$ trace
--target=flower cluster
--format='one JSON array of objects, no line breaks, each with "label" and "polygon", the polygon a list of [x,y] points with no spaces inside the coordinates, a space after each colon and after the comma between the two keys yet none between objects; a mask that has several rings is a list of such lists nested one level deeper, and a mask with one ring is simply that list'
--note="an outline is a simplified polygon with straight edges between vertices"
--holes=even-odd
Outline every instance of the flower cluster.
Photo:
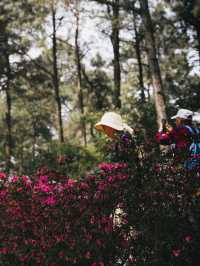
[{"label": "flower cluster", "polygon": [[1,233],[0,258],[2,262],[19,265],[75,265],[112,265],[116,252],[116,246],[120,246],[122,241],[121,237],[115,230],[113,222],[113,213],[119,202],[119,188],[123,189],[125,181],[128,177],[125,173],[126,169],[126,164],[102,164],[99,167],[99,174],[92,175],[74,180],[67,177],[61,182],[53,180],[53,178],[46,175],[36,175],[32,177],[18,176],[9,177],[0,172],[0,201],[1,207],[0,212],[1,218],[0,229]]},{"label": "flower cluster", "polygon": [[68,265],[77,266],[146,265],[194,265],[199,259],[199,224],[200,168],[193,171],[188,171],[168,158],[160,157],[157,153],[149,152],[149,145],[136,146],[134,141],[130,142],[122,135],[122,140],[117,147],[117,159],[115,163],[104,162],[99,164],[98,169],[84,177],[79,177],[75,180],[65,176],[60,176],[44,167],[38,170],[36,174],[30,177],[26,176],[8,176],[4,173],[0,173],[0,233],[0,265],[39,265],[49,266]]}]

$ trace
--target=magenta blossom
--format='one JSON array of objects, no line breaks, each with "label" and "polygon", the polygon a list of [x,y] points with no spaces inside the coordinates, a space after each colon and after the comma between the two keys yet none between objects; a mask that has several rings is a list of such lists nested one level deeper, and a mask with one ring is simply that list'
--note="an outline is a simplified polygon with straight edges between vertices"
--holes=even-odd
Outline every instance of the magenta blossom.
[{"label": "magenta blossom", "polygon": [[172,251],[173,256],[175,257],[179,257],[181,253],[181,250],[180,249],[176,249]]},{"label": "magenta blossom", "polygon": [[192,236],[190,235],[188,235],[184,237],[184,240],[187,242],[191,242],[192,240]]},{"label": "magenta blossom", "polygon": [[4,254],[4,255],[8,253],[8,249],[5,247],[1,248],[0,249],[0,254]]},{"label": "magenta blossom", "polygon": [[18,176],[14,176],[11,178],[11,182],[15,183],[18,182],[19,178]]},{"label": "magenta blossom", "polygon": [[2,180],[6,179],[6,174],[4,173],[0,173],[0,180]]},{"label": "magenta blossom", "polygon": [[48,181],[48,176],[44,175],[42,176],[40,176],[39,179],[40,181],[45,183],[46,182]]},{"label": "magenta blossom", "polygon": [[70,177],[67,181],[67,183],[66,187],[68,188],[69,187],[73,187],[76,182],[74,179],[70,179]]},{"label": "magenta blossom", "polygon": [[125,169],[127,168],[127,164],[125,163],[101,163],[98,165],[99,169],[100,169],[104,171],[109,172],[114,170],[118,170]]},{"label": "magenta blossom", "polygon": [[43,203],[43,204],[51,206],[54,206],[56,203],[56,199],[52,196],[48,196],[50,197],[46,197],[48,198],[44,200]]}]

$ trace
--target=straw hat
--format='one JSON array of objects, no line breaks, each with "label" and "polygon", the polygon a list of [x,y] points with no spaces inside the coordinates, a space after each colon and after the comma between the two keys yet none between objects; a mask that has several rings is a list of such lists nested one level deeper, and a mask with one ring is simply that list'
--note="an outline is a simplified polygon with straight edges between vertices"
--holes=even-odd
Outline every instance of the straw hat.
[{"label": "straw hat", "polygon": [[176,115],[171,117],[171,119],[174,119],[179,118],[189,120],[187,119],[192,119],[193,113],[193,112],[187,109],[179,109]]},{"label": "straw hat", "polygon": [[99,131],[105,132],[103,126],[105,126],[109,127],[118,131],[126,130],[127,131],[131,134],[133,133],[133,129],[130,127],[125,123],[123,121],[120,115],[116,113],[112,112],[106,112],[102,117],[100,121],[95,125],[95,128]]}]

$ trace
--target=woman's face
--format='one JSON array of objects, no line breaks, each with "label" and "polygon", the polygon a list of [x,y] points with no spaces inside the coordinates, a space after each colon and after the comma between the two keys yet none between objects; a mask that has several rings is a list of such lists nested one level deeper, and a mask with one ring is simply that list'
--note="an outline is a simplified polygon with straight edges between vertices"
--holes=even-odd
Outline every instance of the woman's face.
[{"label": "woman's face", "polygon": [[177,117],[176,120],[175,124],[176,122],[176,126],[181,126],[179,125],[183,124],[183,120],[181,118]]},{"label": "woman's face", "polygon": [[108,136],[113,139],[115,138],[114,134],[116,131],[116,130],[112,128],[107,126],[103,126],[103,130],[107,136]]}]

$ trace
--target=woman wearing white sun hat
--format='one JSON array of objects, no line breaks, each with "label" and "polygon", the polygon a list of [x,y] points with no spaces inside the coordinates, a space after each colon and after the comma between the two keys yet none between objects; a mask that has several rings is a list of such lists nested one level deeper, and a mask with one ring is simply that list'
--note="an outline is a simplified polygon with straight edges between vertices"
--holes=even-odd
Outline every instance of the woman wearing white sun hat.
[{"label": "woman wearing white sun hat", "polygon": [[175,121],[176,127],[174,128],[168,124],[167,123],[163,125],[163,126],[159,131],[156,136],[159,143],[163,145],[166,145],[175,144],[175,149],[179,150],[187,148],[191,141],[191,135],[190,131],[187,126],[192,127],[192,120],[193,112],[187,109],[179,109],[176,115],[172,116],[171,119]]},{"label": "woman wearing white sun hat", "polygon": [[176,161],[183,162],[187,169],[192,169],[198,165],[199,159],[197,161],[196,157],[199,157],[200,153],[200,143],[196,140],[199,140],[200,136],[200,130],[193,126],[192,122],[199,117],[199,113],[195,113],[187,109],[179,109],[176,115],[171,117],[171,119],[175,119],[176,128],[172,128],[171,126],[166,123],[157,134],[156,137],[159,143],[163,145],[169,145],[173,144],[172,146],[174,153]]},{"label": "woman wearing white sun hat", "polygon": [[125,131],[130,132],[128,133],[133,134],[133,129],[123,122],[122,117],[118,114],[114,112],[106,112],[102,117],[100,121],[95,125],[95,128],[99,131],[100,131],[104,133],[109,137],[113,139],[114,139],[116,135],[115,134],[116,132]]}]

